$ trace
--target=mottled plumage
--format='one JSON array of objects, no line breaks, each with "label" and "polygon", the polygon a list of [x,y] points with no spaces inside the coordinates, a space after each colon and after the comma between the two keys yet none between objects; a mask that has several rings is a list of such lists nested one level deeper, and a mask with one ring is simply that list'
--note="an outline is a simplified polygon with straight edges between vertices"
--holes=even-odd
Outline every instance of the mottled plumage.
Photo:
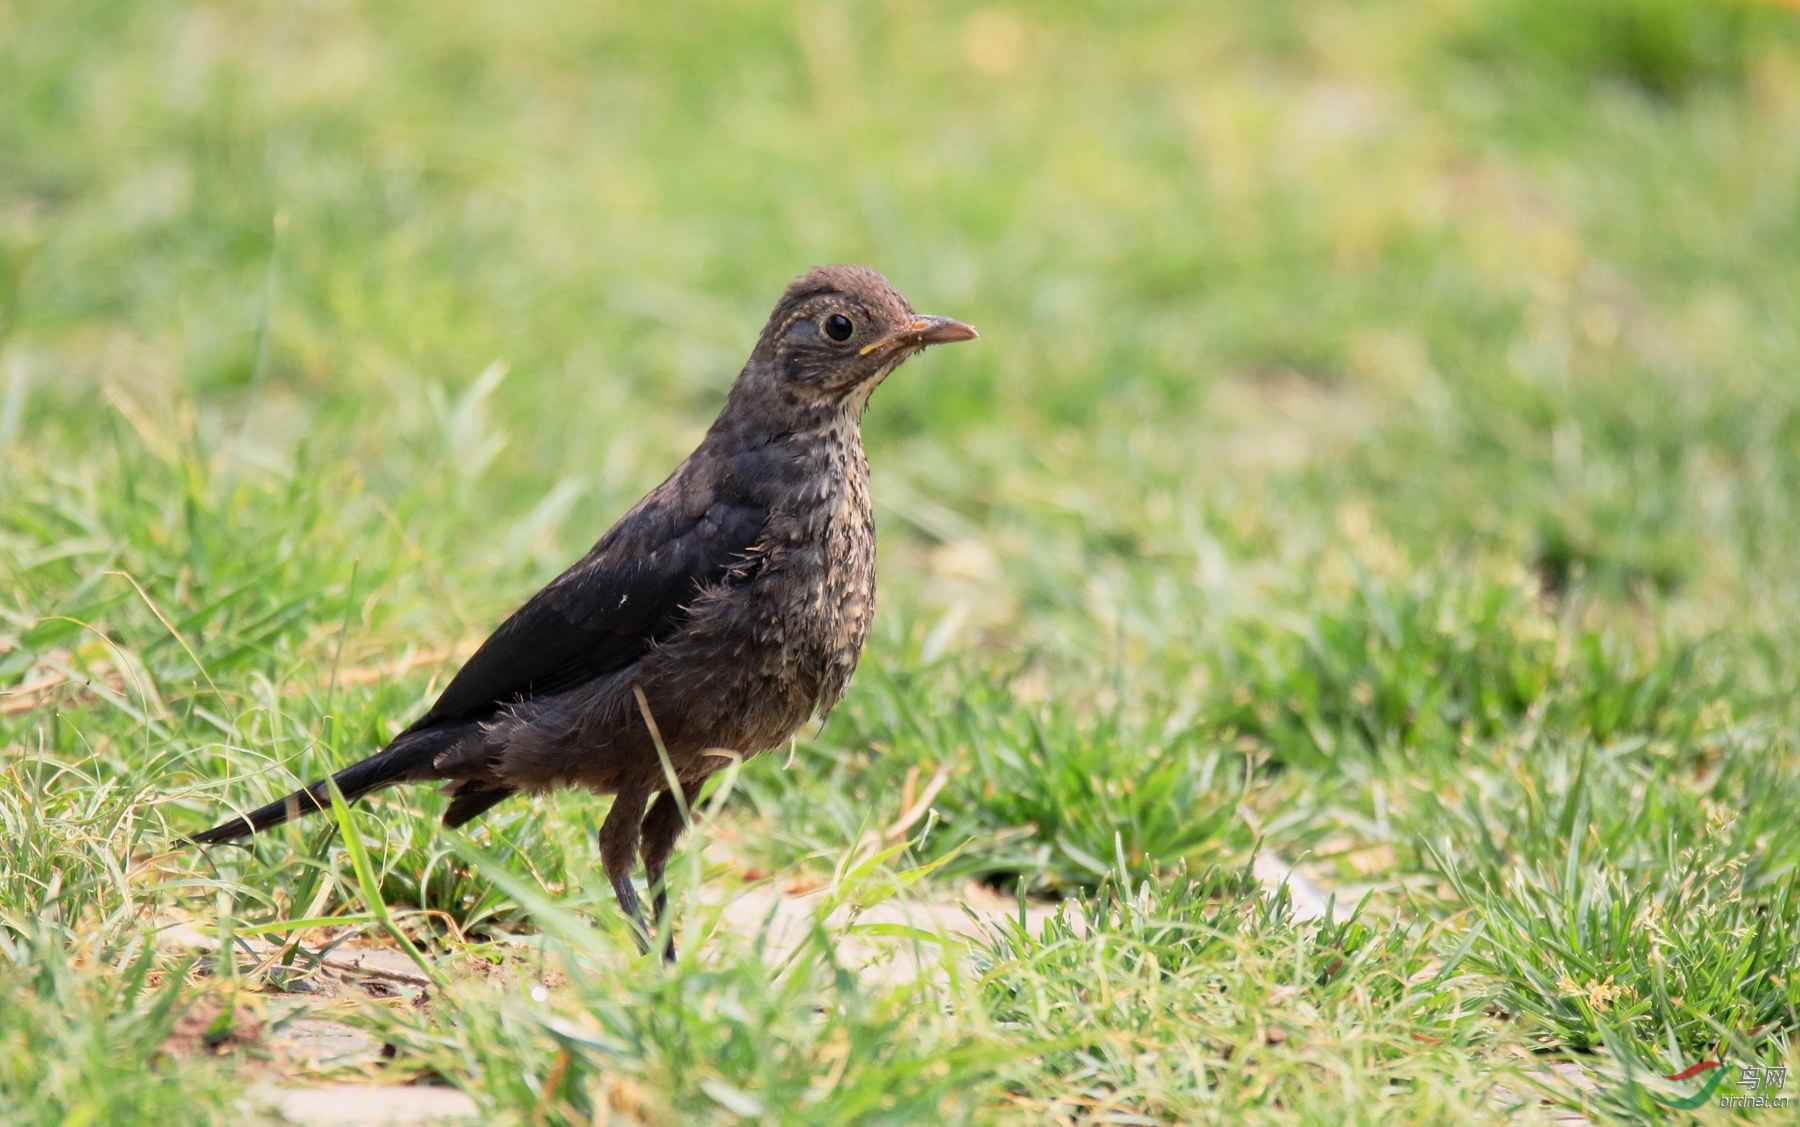
[{"label": "mottled plumage", "polygon": [[[828,713],[848,685],[873,617],[875,540],[859,421],[872,390],[901,362],[930,344],[973,339],[975,330],[950,319],[918,316],[878,273],[858,266],[815,269],[788,287],[702,444],[571,567],[523,605],[471,657],[428,711],[381,751],[339,772],[334,780],[348,799],[397,782],[448,781],[445,825],[461,825],[514,793],[577,785],[616,798],[601,831],[602,861],[626,913],[643,925],[630,873],[640,849],[661,918],[663,868],[684,825],[643,714],[648,710],[687,799],[734,754],[748,757],[781,745],[814,715]],[[329,785],[323,781],[192,839],[207,844],[245,836],[328,804]]]}]

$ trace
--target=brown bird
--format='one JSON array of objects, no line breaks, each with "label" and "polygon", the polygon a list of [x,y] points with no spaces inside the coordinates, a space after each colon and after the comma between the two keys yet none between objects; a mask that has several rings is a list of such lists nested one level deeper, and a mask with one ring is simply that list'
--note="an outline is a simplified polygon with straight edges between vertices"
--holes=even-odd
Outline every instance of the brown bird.
[{"label": "brown bird", "polygon": [[[459,827],[513,794],[577,785],[615,798],[599,834],[603,868],[642,941],[649,940],[631,875],[641,851],[658,924],[666,908],[665,867],[702,783],[736,756],[748,757],[778,747],[815,715],[826,715],[844,693],[871,625],[875,593],[875,538],[859,422],[872,392],[897,366],[929,345],[975,339],[975,329],[954,319],[919,315],[877,272],[857,265],[817,268],[787,287],[703,442],[672,474],[620,519],[584,557],[525,603],[482,644],[427,712],[383,749],[332,776],[346,800],[401,782],[445,781],[452,797],[442,822]],[[330,782],[322,781],[190,839],[205,845],[243,837],[329,805]],[[682,794],[677,803],[655,744],[660,737]]]}]

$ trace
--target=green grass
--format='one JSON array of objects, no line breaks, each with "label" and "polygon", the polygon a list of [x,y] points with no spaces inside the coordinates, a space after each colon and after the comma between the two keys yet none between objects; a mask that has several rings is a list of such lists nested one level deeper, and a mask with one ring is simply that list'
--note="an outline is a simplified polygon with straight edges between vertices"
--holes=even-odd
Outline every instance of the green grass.
[{"label": "green grass", "polygon": [[[497,1123],[1526,1122],[1573,1106],[1597,1122],[1640,1123],[1692,1088],[1653,1079],[1721,1050],[1732,1063],[1800,1063],[1800,587],[1800,16],[1750,0],[1604,0],[969,7],[862,0],[811,5],[153,4],[0,3],[0,889],[0,1120],[34,1124],[258,1120],[253,1086],[292,1074],[252,1045],[178,1033],[222,997],[261,1000],[285,979],[163,949],[158,923],[185,918],[218,934],[328,915],[371,937],[388,914],[448,981],[425,1008],[368,1008],[354,1018],[396,1047],[387,1077],[441,1076]],[[386,793],[351,813],[362,864],[325,822],[209,854],[168,854],[171,840],[369,752],[424,708],[466,648],[667,473],[704,430],[780,287],[813,263],[875,264],[920,307],[979,325],[982,342],[912,363],[873,401],[866,428],[882,542],[877,629],[848,697],[819,732],[744,769],[708,816],[732,861],[682,854],[684,958],[669,971],[638,958],[597,867],[603,801],[570,794],[500,808],[464,841],[434,829],[444,799],[424,790]],[[777,968],[714,902],[756,871],[829,889],[829,904],[957,895],[971,878],[1085,919],[922,950],[930,973],[899,987],[849,973],[839,953],[871,925],[822,921]],[[1337,893],[1346,918],[1307,921],[1245,875],[1265,850]],[[1569,1061],[1599,1083],[1586,1095],[1549,1070]],[[892,829],[935,778],[931,816]]]}]

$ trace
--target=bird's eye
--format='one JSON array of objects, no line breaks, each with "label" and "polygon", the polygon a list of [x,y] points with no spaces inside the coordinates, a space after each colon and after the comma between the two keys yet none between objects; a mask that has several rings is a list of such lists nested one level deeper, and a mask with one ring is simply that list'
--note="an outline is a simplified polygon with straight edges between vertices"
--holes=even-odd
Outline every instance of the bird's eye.
[{"label": "bird's eye", "polygon": [[832,314],[823,321],[823,329],[826,336],[833,341],[841,343],[848,340],[854,332],[854,325],[849,318],[841,314]]}]

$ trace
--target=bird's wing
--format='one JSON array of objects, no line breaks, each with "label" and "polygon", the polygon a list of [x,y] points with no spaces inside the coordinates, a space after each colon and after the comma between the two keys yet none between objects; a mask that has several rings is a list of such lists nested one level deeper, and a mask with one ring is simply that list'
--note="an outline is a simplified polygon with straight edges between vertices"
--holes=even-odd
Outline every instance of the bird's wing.
[{"label": "bird's wing", "polygon": [[742,567],[768,520],[768,508],[750,501],[668,496],[660,488],[602,538],[587,556],[541,590],[505,621],[463,666],[428,712],[409,731],[468,716],[510,701],[566,690],[630,665],[686,619],[688,606],[701,587],[721,581],[733,567]]}]

